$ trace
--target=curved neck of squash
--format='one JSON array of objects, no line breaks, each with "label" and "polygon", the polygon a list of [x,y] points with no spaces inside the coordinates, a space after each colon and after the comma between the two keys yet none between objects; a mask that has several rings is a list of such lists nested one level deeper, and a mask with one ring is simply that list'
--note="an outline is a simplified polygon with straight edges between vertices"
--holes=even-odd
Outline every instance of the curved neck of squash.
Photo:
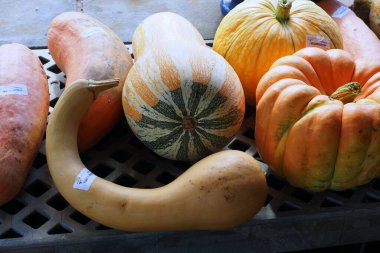
[{"label": "curved neck of squash", "polygon": [[79,169],[83,168],[84,166],[80,159],[77,144],[77,136],[79,125],[83,116],[87,111],[95,100],[100,92],[118,85],[119,81],[118,79],[100,81],[82,80],[84,79],[75,81],[71,86],[67,87],[55,106],[48,123],[46,134],[46,147],[48,167],[53,178],[59,189],[59,180],[55,177],[60,177],[59,171],[70,165],[67,164],[76,164]]},{"label": "curved neck of squash", "polygon": [[276,19],[281,23],[286,24],[290,17],[290,11],[292,4],[292,0],[278,0],[277,9],[276,7],[275,15]]}]

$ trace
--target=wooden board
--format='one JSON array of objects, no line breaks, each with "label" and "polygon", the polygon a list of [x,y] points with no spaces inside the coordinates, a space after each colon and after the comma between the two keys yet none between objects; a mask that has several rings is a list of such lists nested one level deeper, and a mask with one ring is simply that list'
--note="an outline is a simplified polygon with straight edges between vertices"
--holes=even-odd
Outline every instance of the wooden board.
[{"label": "wooden board", "polygon": [[220,11],[219,4],[219,0],[162,0],[158,1],[148,0],[109,0],[105,1],[73,0],[62,0],[58,1],[44,0],[15,0],[13,1],[1,1],[0,16],[0,44],[16,42],[24,44],[30,47],[47,47],[46,36],[47,30],[51,21],[54,17],[62,12],[69,11],[82,11],[98,19],[107,25],[112,29],[121,37],[124,42],[130,42],[132,37],[133,32],[137,26],[143,19],[156,12],[169,11],[174,12],[183,16],[189,20],[200,32],[205,39],[213,38],[217,27],[223,17]]}]

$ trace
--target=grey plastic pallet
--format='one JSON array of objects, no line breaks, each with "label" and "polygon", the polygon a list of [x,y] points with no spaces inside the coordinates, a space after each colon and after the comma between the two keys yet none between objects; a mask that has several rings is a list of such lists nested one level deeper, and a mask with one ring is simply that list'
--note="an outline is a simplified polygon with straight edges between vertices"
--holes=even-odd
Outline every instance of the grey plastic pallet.
[{"label": "grey plastic pallet", "polygon": [[[262,161],[262,168],[267,172],[269,190],[267,201],[261,211],[248,222],[237,228],[221,231],[164,232],[158,233],[129,233],[108,228],[101,225],[81,214],[71,207],[56,190],[49,173],[43,144],[34,163],[31,173],[21,193],[13,200],[0,208],[0,252],[196,252],[282,252],[380,240],[380,178],[364,186],[341,192],[327,191],[315,194],[291,186],[271,173]],[[189,167],[192,163],[171,161],[159,157],[149,150],[130,133],[126,120],[122,119],[113,132],[91,150],[81,155],[87,167],[99,176],[125,186],[145,188],[157,187],[170,182]],[[39,56],[49,77],[50,99],[50,113],[64,88],[65,76],[57,67],[46,49],[33,51]],[[254,112],[248,109],[244,123],[238,135],[225,148],[244,151],[260,160],[253,140],[254,132]]]}]

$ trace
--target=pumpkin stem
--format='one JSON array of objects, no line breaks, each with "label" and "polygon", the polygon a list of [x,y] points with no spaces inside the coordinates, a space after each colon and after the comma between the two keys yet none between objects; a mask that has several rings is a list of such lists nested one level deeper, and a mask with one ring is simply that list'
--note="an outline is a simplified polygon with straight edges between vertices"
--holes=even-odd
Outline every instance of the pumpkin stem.
[{"label": "pumpkin stem", "polygon": [[292,1],[290,0],[279,0],[278,3],[275,14],[277,20],[281,23],[285,23],[289,20],[290,16],[290,9],[292,5]]},{"label": "pumpkin stem", "polygon": [[353,102],[355,98],[359,95],[361,91],[361,87],[359,83],[357,82],[350,82],[340,87],[334,92],[330,95],[330,98],[333,99],[339,100],[345,104],[351,102]]}]

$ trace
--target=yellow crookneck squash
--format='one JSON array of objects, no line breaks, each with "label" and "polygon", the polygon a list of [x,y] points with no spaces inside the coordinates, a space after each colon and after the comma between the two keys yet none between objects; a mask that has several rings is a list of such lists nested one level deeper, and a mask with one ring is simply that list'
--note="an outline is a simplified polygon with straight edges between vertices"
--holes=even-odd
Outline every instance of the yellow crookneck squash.
[{"label": "yellow crookneck squash", "polygon": [[335,190],[344,190],[367,183],[380,174],[380,65],[364,58],[355,60],[348,52],[336,49],[326,51],[316,48],[305,48],[290,56],[283,57],[274,63],[271,68],[263,77],[258,85],[256,97],[257,102],[256,113],[255,139],[258,150],[264,161],[279,175],[283,176],[294,186],[315,191],[321,191],[329,188]]},{"label": "yellow crookneck squash", "polygon": [[283,56],[290,55],[303,48],[309,46],[323,47],[326,49],[343,47],[340,33],[336,24],[330,16],[313,2],[306,0],[246,0],[235,8],[225,16],[216,32],[213,47],[213,49],[224,57],[232,66],[237,73],[242,83],[247,103],[253,107],[255,104],[255,95],[256,87],[260,79],[268,70],[274,61]]},{"label": "yellow crookneck squash", "polygon": [[46,139],[46,151],[49,170],[58,190],[62,195],[75,209],[101,224],[112,228],[129,231],[207,230],[213,230],[230,228],[238,225],[248,220],[262,208],[266,198],[267,188],[265,176],[258,162],[250,155],[242,151],[228,150],[215,153],[197,162],[175,180],[167,185],[154,189],[140,189],[124,187],[95,176],[86,169],[79,156],[77,145],[77,133],[81,119],[85,113],[95,101],[100,92],[116,86],[120,82],[116,80],[96,81],[79,80],[66,88],[55,107],[48,124]]}]

